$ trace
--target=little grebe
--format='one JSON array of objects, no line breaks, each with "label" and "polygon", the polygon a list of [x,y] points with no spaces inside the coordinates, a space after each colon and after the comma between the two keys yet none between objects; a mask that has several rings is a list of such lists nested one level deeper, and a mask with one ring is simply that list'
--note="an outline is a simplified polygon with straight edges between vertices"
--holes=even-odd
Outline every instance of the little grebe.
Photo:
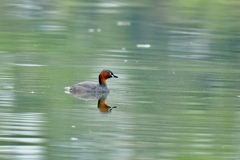
[{"label": "little grebe", "polygon": [[81,82],[70,87],[69,91],[71,92],[69,93],[86,92],[109,92],[109,90],[106,83],[106,80],[113,77],[118,78],[118,76],[114,75],[112,71],[108,70],[103,70],[99,75],[99,84],[92,82],[87,81],[83,82]]}]

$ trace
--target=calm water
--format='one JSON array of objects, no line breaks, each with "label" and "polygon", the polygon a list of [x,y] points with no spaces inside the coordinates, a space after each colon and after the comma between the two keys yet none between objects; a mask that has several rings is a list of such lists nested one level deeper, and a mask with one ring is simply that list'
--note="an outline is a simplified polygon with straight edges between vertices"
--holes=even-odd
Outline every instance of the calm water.
[{"label": "calm water", "polygon": [[[57,2],[48,0],[40,1],[21,0],[17,1],[0,1],[0,160],[75,160],[79,159],[90,160],[121,160],[126,159],[171,160],[240,159],[240,62],[240,20],[239,1],[178,1],[172,2],[158,1],[110,1],[104,0],[93,2],[79,2],[75,1]],[[89,100],[75,95],[66,94],[63,89],[78,82],[88,80],[97,82],[98,75],[101,70],[106,68],[111,70],[120,78],[107,80],[111,92],[100,99]],[[111,112],[106,108],[105,103],[112,108]]]}]

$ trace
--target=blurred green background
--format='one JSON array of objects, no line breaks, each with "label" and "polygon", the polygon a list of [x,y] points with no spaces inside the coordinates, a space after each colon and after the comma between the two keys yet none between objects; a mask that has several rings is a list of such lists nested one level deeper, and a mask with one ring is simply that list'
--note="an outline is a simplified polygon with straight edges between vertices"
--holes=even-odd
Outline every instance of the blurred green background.
[{"label": "blurred green background", "polygon": [[[171,1],[155,0],[129,1],[125,0],[113,1],[106,0],[80,1],[63,1],[45,0],[37,1],[25,0],[13,1],[1,0],[0,5],[0,159],[34,159],[69,160],[82,159],[86,160],[95,159],[103,160],[114,159],[162,159],[171,160],[240,159],[239,131],[240,69],[240,1],[218,0],[179,0]],[[98,74],[104,69],[109,69],[120,78],[107,80],[111,91],[105,102],[110,106],[118,106],[109,114],[102,114],[97,107],[97,100],[86,101],[64,93],[64,87],[72,85],[81,81],[98,81]]]}]

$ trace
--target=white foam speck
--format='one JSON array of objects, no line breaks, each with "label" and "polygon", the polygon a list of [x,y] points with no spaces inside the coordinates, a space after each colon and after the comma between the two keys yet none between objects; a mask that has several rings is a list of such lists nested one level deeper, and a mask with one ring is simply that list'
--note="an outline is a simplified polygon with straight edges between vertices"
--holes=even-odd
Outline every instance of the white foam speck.
[{"label": "white foam speck", "polygon": [[91,28],[87,30],[89,31],[87,32],[91,33],[95,31],[93,28]]},{"label": "white foam speck", "polygon": [[118,21],[117,24],[119,26],[130,26],[131,24],[131,22],[127,21]]},{"label": "white foam speck", "polygon": [[137,44],[136,46],[139,48],[150,48],[152,46],[149,44]]},{"label": "white foam speck", "polygon": [[78,139],[79,138],[72,137],[71,140],[73,141],[77,141]]}]

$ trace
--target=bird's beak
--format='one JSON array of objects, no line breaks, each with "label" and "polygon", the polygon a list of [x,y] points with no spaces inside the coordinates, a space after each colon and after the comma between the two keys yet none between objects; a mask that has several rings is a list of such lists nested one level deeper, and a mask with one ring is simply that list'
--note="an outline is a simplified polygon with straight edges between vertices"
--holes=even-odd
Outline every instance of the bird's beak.
[{"label": "bird's beak", "polygon": [[114,78],[118,78],[118,76],[114,75],[113,76]]}]

